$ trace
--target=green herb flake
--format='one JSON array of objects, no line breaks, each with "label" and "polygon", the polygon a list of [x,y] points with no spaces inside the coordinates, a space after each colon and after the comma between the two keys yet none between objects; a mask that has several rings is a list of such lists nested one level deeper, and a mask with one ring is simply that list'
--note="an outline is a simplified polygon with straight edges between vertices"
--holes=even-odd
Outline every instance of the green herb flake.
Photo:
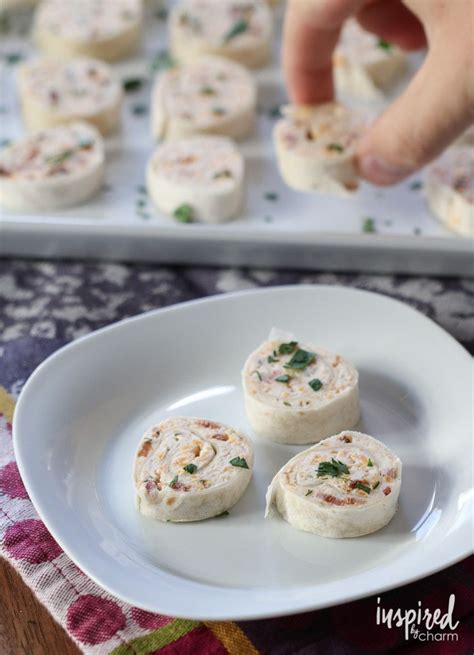
[{"label": "green herb flake", "polygon": [[202,95],[211,96],[216,95],[216,93],[215,89],[210,86],[206,85],[202,87],[201,86],[200,93]]},{"label": "green herb flake", "polygon": [[213,175],[213,179],[229,179],[233,178],[233,176],[232,172],[228,169],[224,169],[222,170],[217,172]]},{"label": "green herb flake", "polygon": [[254,371],[254,372],[257,376],[260,382],[261,380],[262,382],[263,377],[262,379],[261,373],[257,370]]},{"label": "green herb flake", "polygon": [[287,375],[281,375],[275,378],[276,383],[277,382],[284,383],[288,383],[290,380],[290,376],[286,374]]},{"label": "green herb flake", "polygon": [[244,468],[245,469],[249,469],[249,467],[245,459],[241,457],[236,457],[232,459],[231,459],[229,463],[233,466],[236,467]]},{"label": "green herb flake", "polygon": [[409,186],[409,189],[412,191],[417,191],[421,189],[422,189],[423,185],[422,181],[418,180],[414,180],[416,181],[411,182]]},{"label": "green herb flake", "polygon": [[313,379],[308,383],[311,388],[316,392],[320,390],[322,388],[323,384],[320,379],[314,378],[316,379]]},{"label": "green herb flake", "polygon": [[374,490],[380,485],[380,481],[377,481],[374,485],[372,489]]},{"label": "green herb flake", "polygon": [[224,43],[227,43],[236,37],[243,33],[247,31],[249,27],[249,23],[245,19],[241,18],[235,22],[227,33],[224,37]]},{"label": "green herb flake", "polygon": [[18,52],[14,52],[3,55],[3,57],[7,65],[12,65],[12,66],[17,64],[24,59],[23,54]]},{"label": "green herb flake", "polygon": [[230,513],[226,510],[221,513],[215,516],[214,518],[220,518],[225,517],[230,515]]},{"label": "green herb flake", "polygon": [[320,477],[326,476],[333,477],[339,477],[343,474],[349,474],[349,470],[348,466],[339,460],[332,458],[330,462],[329,461],[321,462],[318,467],[317,472],[317,476]]},{"label": "green herb flake", "polygon": [[327,145],[327,149],[328,151],[332,151],[340,153],[343,153],[344,151],[344,147],[341,145],[337,143],[331,143]]},{"label": "green herb flake", "polygon": [[313,492],[313,490],[312,489],[308,489],[305,494],[305,496],[308,496],[312,494]]},{"label": "green herb flake", "polygon": [[378,47],[386,51],[391,51],[391,50],[393,47],[393,45],[389,42],[383,39],[379,39],[377,44],[377,48]]},{"label": "green herb flake", "polygon": [[356,488],[361,490],[368,494],[370,494],[371,490],[370,487],[358,481],[357,483],[356,481],[355,488]]},{"label": "green herb flake", "polygon": [[196,472],[197,468],[196,464],[190,463],[183,467],[183,470],[190,474],[192,474]]},{"label": "green herb flake", "polygon": [[178,475],[175,475],[174,477],[169,484],[169,487],[173,488],[177,485],[178,481]]},{"label": "green herb flake", "polygon": [[369,467],[373,467],[373,463],[371,459],[369,457],[367,465]]},{"label": "green herb flake", "polygon": [[74,153],[74,151],[69,149],[61,152],[55,155],[52,155],[46,158],[47,162],[54,165],[58,165],[62,163],[71,157]]},{"label": "green herb flake", "polygon": [[264,194],[264,198],[269,201],[274,202],[278,200],[279,198],[279,197],[278,193],[274,192],[268,192]]},{"label": "green herb flake", "polygon": [[274,357],[275,356],[269,355],[267,358],[267,363],[276,363],[280,361],[279,359]]},{"label": "green herb flake", "polygon": [[281,343],[278,350],[279,354],[289,354],[293,352],[296,348],[298,344],[298,342],[294,341],[286,343]]},{"label": "green herb flake", "polygon": [[124,91],[128,93],[129,92],[133,92],[138,90],[142,87],[143,83],[143,80],[139,78],[128,78],[130,79],[123,80],[122,85]]},{"label": "green herb flake", "polygon": [[310,352],[302,349],[298,349],[293,355],[289,362],[283,366],[286,368],[300,370],[304,370],[307,366],[315,361],[316,357],[315,353]]},{"label": "green herb flake", "polygon": [[194,211],[191,205],[187,203],[183,203],[173,211],[173,216],[178,222],[185,223],[189,223],[193,221],[194,217]]},{"label": "green herb flake", "polygon": [[289,402],[285,401],[283,401],[283,404],[286,406],[291,407],[291,404]]},{"label": "green herb flake", "polygon": [[374,219],[370,217],[365,218],[365,219],[363,223],[362,230],[365,233],[376,233],[376,228]]},{"label": "green herb flake", "polygon": [[175,63],[171,56],[167,50],[161,50],[154,56],[151,62],[150,67],[151,72],[155,73],[175,67]]}]

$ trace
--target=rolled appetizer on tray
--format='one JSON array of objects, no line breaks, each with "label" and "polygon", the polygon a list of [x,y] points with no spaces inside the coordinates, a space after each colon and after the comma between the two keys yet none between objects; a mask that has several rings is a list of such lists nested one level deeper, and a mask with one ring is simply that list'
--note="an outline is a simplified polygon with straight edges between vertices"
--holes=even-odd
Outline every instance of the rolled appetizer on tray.
[{"label": "rolled appetizer on tray", "polygon": [[209,223],[223,223],[237,216],[242,206],[244,183],[244,160],[232,141],[224,137],[214,136],[197,136],[175,142],[165,143],[157,148],[147,167],[147,185],[148,193],[154,204],[158,209],[184,223],[197,221]]},{"label": "rolled appetizer on tray", "polygon": [[250,73],[238,64],[219,57],[209,56],[183,67],[169,70],[159,76],[154,89],[152,99],[152,132],[155,139],[174,140],[198,134],[216,134],[238,139],[247,136],[254,126],[256,113],[256,85]]},{"label": "rolled appetizer on tray", "polygon": [[344,195],[357,189],[359,184],[355,161],[356,146],[363,128],[363,118],[356,112],[336,103],[328,103],[315,106],[290,106],[284,109],[285,115],[275,126],[273,136],[280,172],[287,185],[302,191],[317,191]]},{"label": "rolled appetizer on tray", "polygon": [[111,68],[105,63],[91,58],[78,58],[64,61],[48,57],[33,60],[22,65],[18,72],[18,86],[24,123],[29,131],[35,131],[79,120],[86,120],[96,126],[103,135],[108,134],[119,126],[122,100],[122,87],[114,78]]},{"label": "rolled appetizer on tray", "polygon": [[86,123],[75,123],[70,125],[52,128],[38,132],[0,150],[0,205],[5,208],[21,211],[50,210],[77,205],[89,199],[102,187],[104,179],[104,148],[103,141],[99,133],[93,126]]},{"label": "rolled appetizer on tray", "polygon": [[33,34],[36,44],[45,54],[65,58],[83,56],[95,58],[110,62],[125,58],[136,48],[141,34],[143,19],[143,9],[142,0],[66,0],[44,0],[39,6],[36,13]]},{"label": "rolled appetizer on tray", "polygon": [[271,53],[273,32],[273,16],[267,4],[259,0],[249,2],[245,0],[184,0],[172,12],[169,25],[172,56],[180,63],[188,63],[203,55],[219,55],[236,61],[249,68],[261,67],[269,61]]},{"label": "rolled appetizer on tray", "polygon": [[473,148],[469,141],[469,137],[467,133],[461,141],[448,148],[443,155],[428,168],[425,185],[425,193],[428,205],[433,213],[445,226],[463,236],[474,238],[474,161]]},{"label": "rolled appetizer on tray", "polygon": [[146,432],[139,445],[134,464],[134,477],[137,510],[144,515],[162,521],[180,522],[201,520],[220,515],[236,504],[245,491],[252,476],[253,458],[253,448],[249,439],[231,427],[207,419],[183,417],[173,417],[165,420]]},{"label": "rolled appetizer on tray", "polygon": [[358,374],[355,368],[340,356],[305,342],[283,341],[270,335],[269,339],[250,355],[245,364],[242,375],[246,413],[252,429],[259,435],[277,442],[291,444],[303,444],[314,443],[343,429],[350,429],[358,422],[360,414],[358,386]]},{"label": "rolled appetizer on tray", "polygon": [[404,74],[408,66],[408,59],[406,54],[398,47],[365,30],[354,20],[348,20],[342,31],[340,40],[333,57],[333,62],[335,81],[338,94],[355,96],[365,100],[376,100],[383,97]]},{"label": "rolled appetizer on tray", "polygon": [[329,538],[357,537],[377,531],[389,523],[396,512],[401,483],[402,464],[398,457],[381,442],[368,435],[351,431],[345,431],[337,435],[330,437],[293,457],[275,476],[268,489],[266,516],[279,514],[295,528]]}]

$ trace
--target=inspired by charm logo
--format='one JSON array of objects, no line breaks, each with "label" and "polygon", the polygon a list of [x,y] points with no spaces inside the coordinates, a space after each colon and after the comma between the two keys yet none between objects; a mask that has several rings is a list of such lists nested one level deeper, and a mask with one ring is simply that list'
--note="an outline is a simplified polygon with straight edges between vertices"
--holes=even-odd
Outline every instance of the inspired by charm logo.
[{"label": "inspired by charm logo", "polygon": [[385,625],[389,628],[396,627],[404,627],[405,639],[413,638],[422,641],[458,641],[458,635],[455,631],[460,621],[454,621],[453,616],[455,601],[455,594],[449,596],[447,611],[443,613],[441,609],[437,609],[433,611],[427,608],[423,608],[421,601],[418,601],[418,609],[410,609],[406,610],[398,609],[387,609],[380,605],[380,597],[377,598],[376,621],[377,625]]}]

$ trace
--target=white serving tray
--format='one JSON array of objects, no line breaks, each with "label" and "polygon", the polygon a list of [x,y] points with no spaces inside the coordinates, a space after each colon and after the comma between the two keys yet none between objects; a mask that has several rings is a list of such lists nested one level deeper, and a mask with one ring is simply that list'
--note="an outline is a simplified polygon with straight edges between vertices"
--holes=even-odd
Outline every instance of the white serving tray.
[{"label": "white serving tray", "polygon": [[[348,198],[294,192],[284,184],[278,173],[271,141],[276,110],[286,99],[278,61],[278,42],[275,48],[274,65],[256,73],[259,86],[259,117],[255,134],[240,145],[246,160],[247,198],[242,216],[227,225],[179,224],[152,209],[144,190],[144,168],[153,148],[149,129],[150,65],[155,55],[167,47],[166,22],[162,6],[149,3],[146,33],[142,48],[135,58],[116,66],[123,79],[146,78],[139,90],[125,94],[122,132],[107,140],[107,185],[101,194],[83,206],[41,215],[17,214],[4,211],[0,214],[0,256],[64,258],[91,258],[168,263],[326,269],[472,275],[472,241],[455,236],[439,224],[426,207],[421,187],[422,174],[391,189],[380,189],[364,184],[358,192]],[[2,141],[16,139],[23,134],[18,99],[16,95],[12,59],[31,56],[33,50],[28,40],[28,16],[17,16],[3,36],[0,46],[0,137]],[[365,233],[363,227],[367,217],[374,219],[376,234]],[[418,64],[414,58],[411,69]]]}]

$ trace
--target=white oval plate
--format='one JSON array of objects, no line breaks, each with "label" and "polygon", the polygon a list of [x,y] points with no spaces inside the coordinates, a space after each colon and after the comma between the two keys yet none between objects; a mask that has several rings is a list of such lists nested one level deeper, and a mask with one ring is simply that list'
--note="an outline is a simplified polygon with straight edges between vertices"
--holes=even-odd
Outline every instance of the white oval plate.
[{"label": "white oval plate", "polygon": [[[14,417],[14,445],[19,468],[32,501],[52,534],[77,565],[105,589],[135,606],[169,615],[199,619],[242,619],[273,616],[328,606],[392,588],[439,570],[470,554],[471,548],[471,400],[471,358],[465,350],[436,325],[411,308],[380,295],[345,288],[298,286],[239,293],[190,302],[138,316],[95,332],[57,351],[34,372],[21,394]],[[280,519],[263,519],[265,490],[275,472],[302,447],[269,444],[251,433],[244,414],[239,372],[248,353],[266,338],[272,325],[294,332],[301,340],[309,340],[345,355],[360,371],[362,419],[357,428],[382,440],[401,457],[404,467],[399,511],[393,521],[378,533],[356,539],[330,540],[295,530]],[[227,517],[188,524],[161,524],[136,513],[131,472],[134,453],[141,435],[151,424],[171,415],[196,415],[232,424],[255,439],[255,476],[244,496]]]}]

